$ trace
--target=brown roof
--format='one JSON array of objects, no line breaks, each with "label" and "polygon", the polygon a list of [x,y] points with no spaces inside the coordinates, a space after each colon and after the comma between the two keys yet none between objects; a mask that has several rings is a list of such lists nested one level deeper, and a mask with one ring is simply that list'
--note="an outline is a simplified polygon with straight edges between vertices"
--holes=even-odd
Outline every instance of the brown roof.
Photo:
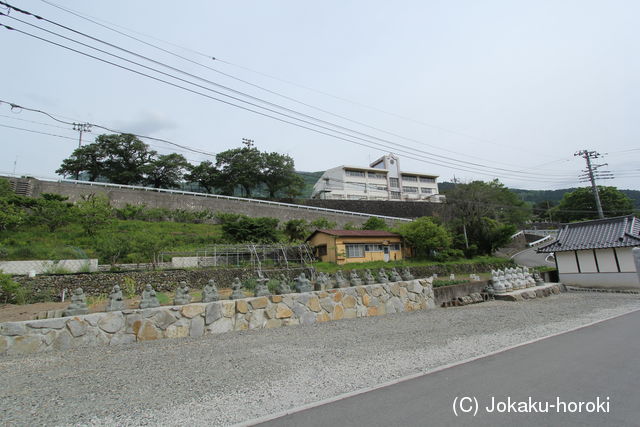
[{"label": "brown roof", "polygon": [[381,230],[345,230],[323,229],[318,229],[311,234],[306,240],[308,240],[312,237],[317,233],[324,233],[330,235],[342,237],[401,237],[399,234]]},{"label": "brown roof", "polygon": [[538,249],[538,252],[542,253],[591,249],[640,246],[640,221],[632,215],[610,218],[566,224],[562,225],[557,240]]}]

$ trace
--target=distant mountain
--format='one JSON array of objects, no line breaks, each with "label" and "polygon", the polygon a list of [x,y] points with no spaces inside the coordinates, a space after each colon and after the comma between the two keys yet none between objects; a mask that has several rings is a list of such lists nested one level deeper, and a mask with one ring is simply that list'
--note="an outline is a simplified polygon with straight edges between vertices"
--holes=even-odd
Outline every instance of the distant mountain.
[{"label": "distant mountain", "polygon": [[[565,193],[574,191],[577,188],[571,188],[555,190],[534,190],[514,189],[510,189],[517,194],[524,201],[533,203],[533,204],[544,201],[551,201],[556,203],[560,201]],[[636,209],[640,209],[640,191],[636,190],[628,190],[620,189],[620,191],[633,200]],[[439,191],[444,193],[455,186],[455,183],[449,182],[438,183]]]}]

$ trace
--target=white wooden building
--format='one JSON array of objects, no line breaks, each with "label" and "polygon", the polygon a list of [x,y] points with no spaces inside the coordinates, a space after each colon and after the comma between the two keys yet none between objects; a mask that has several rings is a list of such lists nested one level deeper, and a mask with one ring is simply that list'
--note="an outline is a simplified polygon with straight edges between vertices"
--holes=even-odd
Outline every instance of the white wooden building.
[{"label": "white wooden building", "polygon": [[562,224],[557,240],[538,249],[539,253],[554,253],[560,281],[566,285],[579,287],[598,288],[615,288],[619,289],[640,288],[640,283],[632,253],[633,247],[640,247],[640,220],[632,215],[574,223]]}]

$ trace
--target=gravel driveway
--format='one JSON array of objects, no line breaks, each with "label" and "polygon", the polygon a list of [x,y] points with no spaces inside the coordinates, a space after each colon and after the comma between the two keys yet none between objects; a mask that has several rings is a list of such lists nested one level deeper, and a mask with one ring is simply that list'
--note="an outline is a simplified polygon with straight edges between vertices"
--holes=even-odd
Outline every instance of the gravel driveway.
[{"label": "gravel driveway", "polygon": [[476,305],[316,324],[309,327],[293,327],[230,333],[195,339],[166,340],[110,348],[88,349],[0,358],[0,421],[4,425],[228,425],[432,369],[441,366],[640,308],[640,295],[581,293],[563,294],[542,299],[516,303],[496,301]]}]

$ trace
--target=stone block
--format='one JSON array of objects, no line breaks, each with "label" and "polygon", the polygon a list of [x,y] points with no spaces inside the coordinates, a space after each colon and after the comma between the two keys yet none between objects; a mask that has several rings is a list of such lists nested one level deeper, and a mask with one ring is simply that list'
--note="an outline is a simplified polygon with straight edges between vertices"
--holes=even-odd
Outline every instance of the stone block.
[{"label": "stone block", "polygon": [[334,304],[332,300],[332,298],[326,297],[327,298],[323,298],[320,300],[320,304],[321,308],[330,314],[333,310]]},{"label": "stone block", "polygon": [[385,293],[382,287],[380,286],[375,286],[371,288],[371,295],[375,297],[379,297],[383,295]]},{"label": "stone block", "polygon": [[316,321],[320,323],[321,322],[326,322],[331,320],[331,319],[327,313],[323,312],[316,314]]},{"label": "stone block", "polygon": [[145,320],[137,320],[133,323],[133,327],[132,327],[138,341],[145,341],[158,339],[160,335],[153,323],[149,320],[143,319]]},{"label": "stone block", "polygon": [[29,335],[25,336],[17,336],[13,338],[13,342],[11,346],[7,350],[7,354],[14,355],[26,354],[35,353],[43,350],[45,346],[42,339],[42,335]]},{"label": "stone block", "polygon": [[265,309],[260,309],[253,311],[249,320],[249,329],[263,328],[267,320],[265,313]]},{"label": "stone block", "polygon": [[126,315],[125,318],[125,332],[127,333],[131,333],[136,334],[133,330],[133,326],[136,321],[141,320],[143,318],[141,314],[137,312],[134,312],[134,313]]},{"label": "stone block", "polygon": [[27,326],[34,329],[39,329],[43,328],[52,329],[61,329],[65,326],[66,320],[62,318],[56,319],[50,319],[37,321],[35,322],[27,323]]},{"label": "stone block", "polygon": [[281,327],[283,322],[279,319],[270,319],[266,321],[265,328],[274,328]]},{"label": "stone block", "polygon": [[368,307],[367,310],[367,316],[371,317],[372,316],[376,316],[378,315],[378,311],[377,307]]},{"label": "stone block", "polygon": [[357,317],[357,313],[356,309],[352,308],[348,309],[345,309],[343,314],[343,318],[348,319],[353,319]]},{"label": "stone block", "polygon": [[283,299],[282,295],[272,295],[270,298],[273,303],[279,303],[283,301]]},{"label": "stone block", "polygon": [[354,308],[356,305],[357,301],[355,297],[351,295],[346,295],[348,296],[345,296],[342,302],[342,304],[344,307],[345,308]]},{"label": "stone block", "polygon": [[245,315],[241,313],[237,313],[235,319],[234,326],[234,330],[239,331],[246,330],[249,328],[249,324],[245,317]]},{"label": "stone block", "polygon": [[219,319],[223,316],[223,312],[222,303],[217,302],[213,302],[206,306],[205,313],[205,323],[208,325]]},{"label": "stone block", "polygon": [[285,318],[287,319],[282,319],[282,325],[285,326],[293,326],[298,325],[300,324],[300,320],[296,318]]},{"label": "stone block", "polygon": [[253,309],[261,309],[266,308],[269,303],[269,299],[266,297],[260,297],[249,300],[249,303]]},{"label": "stone block", "polygon": [[221,301],[223,315],[224,317],[233,318],[235,318],[234,317],[236,313],[236,301],[231,300]]},{"label": "stone block", "polygon": [[94,327],[98,325],[98,323],[103,316],[103,313],[93,313],[95,314],[91,314],[83,316],[83,320],[87,322],[90,326]]},{"label": "stone block", "polygon": [[329,296],[329,293],[325,291],[319,291],[321,292],[317,292],[317,296],[320,298],[325,298]]},{"label": "stone block", "polygon": [[405,287],[400,287],[399,292],[399,297],[403,299],[406,299],[408,295],[408,291],[407,290]]},{"label": "stone block", "polygon": [[268,319],[275,319],[277,315],[277,305],[272,303],[270,303],[265,309],[265,314]]},{"label": "stone block", "polygon": [[314,312],[319,312],[321,309],[320,303],[318,298],[314,296],[308,299],[307,304],[306,304],[309,309]]},{"label": "stone block", "polygon": [[279,303],[276,308],[276,318],[280,319],[289,318],[293,315],[293,311],[283,303]]},{"label": "stone block", "polygon": [[390,290],[391,294],[398,297],[399,295],[400,297],[400,285],[397,283],[392,283],[394,284],[390,285]]},{"label": "stone block", "polygon": [[359,296],[363,297],[361,296],[367,295],[366,289],[363,287],[359,287],[355,288],[355,289],[358,295]]},{"label": "stone block", "polygon": [[198,316],[191,319],[191,322],[189,330],[189,336],[192,337],[201,337],[204,333],[204,318],[200,316]]},{"label": "stone block", "polygon": [[27,330],[25,324],[16,322],[9,322],[0,324],[0,335],[9,336],[21,336],[25,335]]},{"label": "stone block", "polygon": [[344,296],[343,292],[339,291],[338,291],[334,293],[333,297],[333,301],[338,302],[342,301],[342,300]]},{"label": "stone block", "polygon": [[154,323],[159,329],[164,330],[171,325],[176,322],[177,319],[173,316],[169,310],[164,310],[164,309],[157,312],[153,318]]},{"label": "stone block", "polygon": [[248,312],[249,310],[248,304],[247,304],[246,300],[237,300],[236,303],[236,311],[243,314]]},{"label": "stone block", "polygon": [[408,282],[407,286],[407,290],[412,293],[418,293],[416,294],[422,293],[423,289],[422,285],[416,280]]},{"label": "stone block", "polygon": [[182,306],[180,312],[183,317],[188,318],[190,319],[201,315],[205,310],[205,306],[201,304],[188,304],[190,305],[186,305]]},{"label": "stone block", "polygon": [[300,319],[300,323],[303,325],[311,325],[315,323],[316,321],[316,314],[312,312],[306,312]]},{"label": "stone block", "polygon": [[370,302],[370,298],[368,294],[364,294],[363,296],[362,294],[362,304],[365,306],[369,306]]},{"label": "stone block", "polygon": [[[42,338],[44,343],[46,346],[50,346],[53,342],[57,335],[57,332],[54,330],[52,330],[45,334],[44,334]],[[0,352],[1,354],[1,350]]]},{"label": "stone block", "polygon": [[110,340],[109,345],[117,345],[130,344],[135,342],[137,337],[133,334],[127,333],[118,333],[114,335],[113,335]]},{"label": "stone block", "polygon": [[88,326],[86,322],[77,317],[66,321],[66,325],[73,337],[79,337],[85,334]]},{"label": "stone block", "polygon": [[222,317],[211,324],[207,327],[207,332],[214,334],[219,333],[223,333],[231,331],[234,329],[234,320],[226,317]]},{"label": "stone block", "polygon": [[310,310],[305,306],[300,303],[297,302],[293,304],[292,309],[295,314],[295,317],[300,318]]},{"label": "stone block", "polygon": [[63,329],[58,332],[54,340],[52,345],[55,350],[65,350],[71,347],[71,343],[73,339],[72,335],[71,335],[67,329]]},{"label": "stone block", "polygon": [[333,320],[339,320],[343,318],[344,316],[344,309],[342,305],[336,305],[334,308],[332,315]]},{"label": "stone block", "polygon": [[124,327],[124,316],[119,312],[110,312],[103,315],[102,316],[98,323],[98,327],[104,331],[108,333],[116,333]]},{"label": "stone block", "polygon": [[5,336],[0,336],[0,354],[4,354],[7,350],[9,346],[10,342],[10,338],[9,338]]},{"label": "stone block", "polygon": [[356,316],[359,317],[366,317],[368,312],[368,308],[364,306],[357,306],[356,309]]}]

